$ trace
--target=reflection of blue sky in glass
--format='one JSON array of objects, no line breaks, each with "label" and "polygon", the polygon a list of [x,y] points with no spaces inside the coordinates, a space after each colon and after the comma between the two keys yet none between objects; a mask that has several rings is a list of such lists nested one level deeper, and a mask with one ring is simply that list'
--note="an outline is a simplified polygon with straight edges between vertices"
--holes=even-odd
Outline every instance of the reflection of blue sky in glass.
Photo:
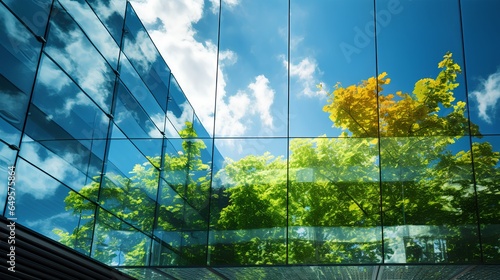
[{"label": "reflection of blue sky in glass", "polygon": [[[338,136],[339,130],[331,127],[332,123],[322,108],[326,101],[324,90],[331,92],[332,86],[339,82],[344,86],[355,84],[376,74],[378,62],[378,73],[387,72],[392,81],[384,90],[384,94],[397,91],[412,92],[415,81],[427,77],[435,77],[439,71],[436,65],[447,51],[452,52],[456,61],[464,68],[458,1],[402,0],[377,1],[377,58],[376,54],[373,24],[373,1],[315,1],[293,0],[290,6],[290,136]],[[288,7],[286,1],[234,1],[222,1],[221,18],[216,137],[263,136],[286,136],[287,124],[287,47],[288,38],[287,15]],[[167,4],[158,0],[133,1],[134,6],[186,93],[201,121],[210,132],[213,122],[213,109],[214,89],[218,6],[209,1],[185,1]],[[500,21],[493,15],[500,4],[494,1],[462,1],[462,9],[469,92],[477,92],[470,95],[471,119],[480,125],[483,133],[498,133],[495,123],[497,109],[492,105],[500,97],[498,81],[491,77],[500,66],[500,58],[495,50],[500,47],[498,36],[492,36],[500,27]],[[465,84],[463,74],[458,80],[461,85],[455,92],[457,100],[465,100]],[[481,85],[489,76],[491,85],[497,86],[487,93]],[[208,66],[208,70],[195,77],[190,70]],[[316,88],[317,84],[323,84],[323,92]],[[164,7],[160,13],[158,7]]]}]

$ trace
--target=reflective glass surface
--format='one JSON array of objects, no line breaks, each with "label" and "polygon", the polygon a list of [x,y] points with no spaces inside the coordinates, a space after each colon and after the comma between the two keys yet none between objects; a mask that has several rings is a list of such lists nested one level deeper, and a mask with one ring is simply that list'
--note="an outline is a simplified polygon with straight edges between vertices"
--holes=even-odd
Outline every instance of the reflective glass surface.
[{"label": "reflective glass surface", "polygon": [[[182,137],[187,137],[187,135],[182,135],[181,131],[186,127],[187,123],[193,123],[194,114],[193,109],[175,78],[174,76],[171,76],[170,88],[169,91],[167,109],[167,118],[168,120],[176,130],[178,134]],[[173,134],[173,132],[170,133]]]},{"label": "reflective glass surface", "polygon": [[288,6],[286,1],[274,2],[263,0],[242,2],[234,7],[226,4],[222,5],[220,24],[220,41],[219,50],[223,52],[219,57],[219,73],[217,90],[216,135],[221,136],[285,136],[288,128],[287,117],[287,103],[288,103],[286,62],[287,58]]},{"label": "reflective glass surface", "polygon": [[159,157],[150,157],[146,158],[133,144],[130,140],[126,139],[122,133],[114,127],[112,132],[113,138],[109,144],[109,151],[105,173],[101,187],[99,198],[101,205],[108,211],[138,228],[148,233],[152,232],[159,177]]},{"label": "reflective glass surface", "polygon": [[[60,242],[86,255],[89,255],[92,238],[95,205],[69,189],[53,178],[26,161],[19,159],[16,168],[18,187],[16,193],[16,214],[17,222],[27,226],[31,229],[43,235]],[[71,207],[73,205],[80,205],[72,211],[66,211],[67,207]],[[37,184],[32,184],[32,182],[37,182]]]},{"label": "reflective glass surface", "polygon": [[165,158],[164,158],[160,182],[160,189],[158,201],[157,220],[155,227],[155,235],[174,249],[175,255],[169,254],[160,257],[160,262],[174,265],[189,264],[204,264],[206,260],[206,249],[208,222],[210,179],[211,181],[210,162],[211,142],[198,139],[181,140],[177,139],[167,141],[164,148]]},{"label": "reflective glass surface", "polygon": [[94,240],[92,244],[92,248],[91,257],[104,263],[109,265],[132,266],[144,266],[148,264],[148,255],[149,257],[151,239],[139,231],[115,216],[100,208],[98,208],[94,236]]},{"label": "reflective glass surface", "polygon": [[[361,84],[363,80],[375,76],[376,63],[375,42],[373,31],[373,1],[369,0],[353,1],[324,1],[319,4],[313,1],[301,0],[295,0],[290,2],[290,61],[289,65],[290,83],[290,113],[289,117],[290,129],[290,137],[316,137],[322,135],[338,137],[345,122],[332,116],[331,109],[325,107],[336,96],[333,92],[336,87],[346,87]],[[346,100],[342,103],[334,99],[338,110],[345,110],[349,118],[359,122],[358,127],[365,127],[369,122],[376,123],[376,92],[367,92],[364,100]],[[366,132],[363,137],[377,137],[376,132]]]},{"label": "reflective glass surface", "polygon": [[493,263],[500,261],[499,241],[500,239],[500,216],[499,211],[497,211],[500,201],[500,137],[496,136],[495,137],[473,138],[472,151],[472,155],[474,159],[474,165],[476,184],[476,188],[478,203],[479,218],[481,230],[481,236],[483,253],[483,257],[486,262]]},{"label": "reflective glass surface", "polygon": [[[122,54],[120,62],[120,79],[127,89],[134,97],[137,103],[139,103],[142,108],[153,122],[157,129],[150,128],[148,126],[148,134],[152,137],[162,137],[160,132],[164,131],[165,117],[165,110],[159,105],[150,91],[127,58]],[[123,95],[125,90],[120,84],[118,87],[119,93],[119,97]],[[138,105],[133,107],[137,110],[141,110]]]},{"label": "reflective glass surface", "polygon": [[[273,150],[265,148],[258,150],[249,149],[241,154],[241,160],[235,160],[227,158],[220,170],[215,170],[212,188],[209,249],[209,264],[213,265],[280,264],[286,263],[286,237],[287,184],[286,141],[282,139],[267,140],[268,148],[273,147]],[[239,145],[248,147],[260,139],[249,139],[247,140],[216,140],[215,146]]]},{"label": "reflective glass surface", "polygon": [[500,110],[498,105],[500,97],[500,53],[497,51],[500,47],[500,42],[495,34],[500,33],[500,18],[495,14],[498,7],[498,2],[493,0],[481,0],[477,1],[465,0],[461,0],[464,43],[467,67],[468,94],[471,114],[470,117],[472,122],[479,125],[481,134],[496,134],[500,133],[500,127],[498,124],[500,120]]},{"label": "reflective glass surface", "polygon": [[[99,175],[102,169],[109,119],[66,75],[52,60],[44,55],[41,65],[41,71],[36,84],[25,130],[25,135],[23,141],[25,148],[20,152],[24,157],[38,166],[48,164],[43,169],[60,180],[66,183],[74,189],[79,190],[84,186],[99,180]],[[95,200],[97,196],[96,190],[87,198]]]},{"label": "reflective glass surface", "polygon": [[[114,121],[127,137],[132,138],[144,139],[155,138],[161,138],[162,136],[160,130],[146,113],[141,105],[120,82],[118,85],[114,116]],[[159,146],[158,148],[156,152],[159,152]],[[160,122],[164,121],[158,120]]]},{"label": "reflective glass surface", "polygon": [[[7,9],[4,5],[0,5],[0,56],[3,60],[0,64],[0,131],[5,132],[1,134],[0,139],[18,145],[22,128],[24,122],[29,99],[34,81],[41,45],[34,37]],[[11,3],[16,6],[19,4]]]},{"label": "reflective glass surface", "polygon": [[[409,136],[418,135],[427,136],[436,135],[457,136],[469,134],[469,127],[465,91],[464,77],[461,73],[464,66],[461,36],[459,7],[455,1],[451,0],[435,2],[426,0],[418,1],[396,1],[385,0],[377,2],[378,61],[379,87],[379,110],[380,120],[379,124],[381,136]],[[429,20],[420,21],[424,17]],[[399,6],[393,3],[399,2]],[[443,14],[449,15],[443,18]]]},{"label": "reflective glass surface", "polygon": [[233,1],[81,0],[1,0],[0,5],[0,151],[0,209],[6,218],[13,199],[6,196],[10,169],[16,168],[16,213],[19,223],[82,253],[140,279],[296,279],[500,279],[500,188],[499,89],[500,1],[484,0]]},{"label": "reflective glass surface", "polygon": [[380,195],[378,165],[377,166],[378,147],[372,143],[373,139],[317,138],[299,138],[290,140],[290,145],[288,205],[289,225],[288,232],[288,263],[312,264],[325,263],[377,263],[382,261],[382,235],[380,213]]},{"label": "reflective glass surface", "polygon": [[125,32],[123,46],[123,50],[126,55],[149,89],[162,109],[165,111],[170,74],[170,70],[159,53],[139,19],[132,8],[128,5],[125,26]]},{"label": "reflective glass surface", "polygon": [[98,0],[85,0],[90,5],[101,21],[108,30],[118,45],[121,41],[122,32],[125,12],[126,2],[121,0],[108,0],[104,1]]},{"label": "reflective glass surface", "polygon": [[19,16],[22,21],[36,34],[43,37],[47,26],[47,22],[52,1],[53,0],[27,0],[23,1],[11,0],[3,0],[2,2],[6,4],[15,14]]},{"label": "reflective glass surface", "polygon": [[111,66],[116,70],[118,59],[119,49],[117,43],[113,41],[111,36],[87,3],[83,0],[60,0],[61,5],[62,5],[79,25],[98,50],[106,59]]},{"label": "reflective glass surface", "polygon": [[22,128],[26,115],[29,99],[29,95],[23,92],[2,75],[0,75],[0,135],[0,139],[8,143],[18,145],[21,135]]},{"label": "reflective glass surface", "polygon": [[56,1],[53,8],[53,15],[50,21],[50,29],[45,50],[48,55],[57,62],[60,66],[97,105],[101,107],[103,111],[110,112],[112,93],[115,80],[115,76],[110,66],[98,51],[94,47],[75,21],[71,17]]},{"label": "reflective glass surface", "polygon": [[479,240],[477,230],[477,220],[472,171],[472,165],[468,139],[461,139],[452,144],[449,137],[402,137],[400,138],[382,138],[380,145],[382,185],[382,194],[384,229],[384,258],[387,263],[436,262],[456,262],[475,261],[479,260]]}]

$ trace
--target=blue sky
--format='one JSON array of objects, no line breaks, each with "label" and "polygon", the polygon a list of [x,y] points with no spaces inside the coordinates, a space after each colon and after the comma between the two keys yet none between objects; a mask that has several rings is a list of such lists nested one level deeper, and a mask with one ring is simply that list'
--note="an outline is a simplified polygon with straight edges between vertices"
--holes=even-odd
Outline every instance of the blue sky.
[{"label": "blue sky", "polygon": [[[326,101],[326,93],[338,82],[345,86],[355,84],[376,74],[378,62],[378,73],[387,72],[392,81],[385,89],[384,94],[400,90],[411,92],[416,81],[425,77],[434,77],[438,74],[437,64],[448,50],[459,64],[464,67],[458,1],[404,0],[377,0],[376,14],[378,39],[374,39],[373,19],[374,9],[372,0],[344,1],[315,1],[297,0],[291,1],[290,34],[290,100],[288,100],[287,70],[288,52],[288,1],[240,0],[222,0],[219,59],[217,70],[218,1],[212,0],[167,1],[153,0],[134,0],[133,5],[207,130],[212,131],[214,113],[216,117],[216,137],[287,137],[287,109],[290,102],[290,137],[338,136],[340,130],[333,128],[327,114],[321,110]],[[498,1],[486,0],[477,1],[463,0],[462,6],[471,119],[480,125],[483,133],[499,133],[496,124],[500,115],[495,104],[500,97],[500,56],[496,50],[500,49],[500,21],[494,14],[500,7]],[[228,154],[245,153],[245,145],[236,145],[234,141],[225,141]],[[465,80],[463,74],[459,79],[461,86],[454,92],[458,100],[466,100]],[[215,110],[215,80],[218,70],[217,105]],[[323,91],[316,89],[318,84],[323,84]]]}]

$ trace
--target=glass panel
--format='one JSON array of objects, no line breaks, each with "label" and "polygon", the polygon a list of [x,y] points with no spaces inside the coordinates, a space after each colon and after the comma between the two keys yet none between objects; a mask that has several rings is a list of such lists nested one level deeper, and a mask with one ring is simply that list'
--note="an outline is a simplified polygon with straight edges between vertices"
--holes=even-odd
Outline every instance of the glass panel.
[{"label": "glass panel", "polygon": [[[215,1],[195,1],[186,6],[185,4],[179,5],[174,2],[166,1],[159,2],[145,1],[135,1],[131,3],[163,57],[170,67],[201,121],[209,133],[213,134],[216,81],[218,49],[219,1]],[[234,53],[226,49],[220,49],[220,58],[225,57],[228,64],[236,57]],[[226,2],[222,5],[238,6],[240,1]],[[162,11],[152,14],[153,10]]]},{"label": "glass panel", "polygon": [[[0,63],[0,74],[2,78],[8,80],[26,94],[31,92],[40,51],[41,45],[29,31],[2,5],[0,5],[0,55],[2,58],[2,63]],[[3,81],[0,90],[3,91]],[[3,104],[4,100],[0,104]]]},{"label": "glass panel", "polygon": [[434,1],[429,0],[415,1],[406,1],[382,0],[377,2],[378,66],[379,77],[378,84],[380,111],[380,132],[382,136],[396,137],[441,135],[446,136],[457,136],[469,134],[469,126],[466,112],[464,77],[460,73],[464,65],[462,47],[459,10],[456,0]]},{"label": "glass panel", "polygon": [[195,133],[198,138],[210,138],[210,136],[212,133],[212,131],[207,131],[206,126],[205,128],[196,114],[194,116],[194,121],[193,125],[194,131]]},{"label": "glass panel", "polygon": [[211,176],[210,165],[211,141],[194,140],[173,140],[166,142],[164,164],[162,173],[161,187],[155,235],[174,248],[176,253],[180,259],[170,259],[162,258],[161,261],[177,265],[181,264],[188,265],[201,265],[206,264],[206,249],[208,222],[208,202]]},{"label": "glass panel", "polygon": [[106,27],[114,38],[115,42],[120,43],[121,39],[124,19],[125,9],[126,2],[122,0],[108,0],[104,1],[100,0],[85,0],[90,5],[101,21]]},{"label": "glass panel", "polygon": [[16,192],[16,212],[17,222],[29,228],[76,250],[84,254],[89,255],[93,228],[95,204],[83,198],[75,192],[71,191],[60,183],[25,161],[20,158],[16,170],[16,177],[19,185]]},{"label": "glass panel", "polygon": [[500,204],[500,136],[493,137],[473,138],[473,152],[474,168],[476,183],[476,189],[478,197],[479,219],[481,223],[481,237],[483,253],[483,259],[487,262],[494,263],[500,261],[500,213],[497,211]]},{"label": "glass panel", "polygon": [[93,46],[78,26],[56,1],[50,23],[50,30],[45,50],[50,57],[56,61],[67,74],[91,97],[92,101],[101,107],[105,112],[109,112],[111,105],[111,101],[115,79],[115,74],[101,55]]},{"label": "glass panel", "polygon": [[[159,238],[155,236],[155,239],[153,239],[151,261],[151,266],[171,266],[175,265],[179,263],[179,256],[176,250],[172,248],[170,244],[168,244],[166,240],[170,241],[170,238],[162,238],[161,233]],[[154,233],[157,234],[157,232]]]},{"label": "glass panel", "polygon": [[60,0],[59,2],[61,3],[75,21],[76,21],[100,52],[106,59],[111,66],[116,69],[118,60],[119,49],[117,43],[113,41],[109,33],[99,20],[95,14],[84,0]]},{"label": "glass panel", "polygon": [[2,2],[6,4],[15,14],[19,16],[22,21],[36,34],[40,36],[44,36],[52,0],[25,0],[21,1],[15,0],[3,0]]},{"label": "glass panel", "polygon": [[0,139],[8,143],[18,145],[26,116],[29,99],[29,96],[14,85],[2,75],[0,75]]},{"label": "glass panel", "polygon": [[467,68],[467,76],[471,116],[471,121],[480,126],[480,130],[482,134],[500,133],[500,127],[498,124],[500,120],[500,51],[500,39],[492,34],[497,34],[500,29],[500,19],[497,12],[500,8],[500,2],[493,0],[461,0],[462,8],[464,40]]},{"label": "glass panel", "polygon": [[404,263],[425,262],[429,263],[474,262],[479,260],[479,243],[477,231],[477,220],[474,189],[472,182],[472,166],[469,140],[449,137],[400,137],[396,138],[382,138],[380,145],[384,223],[385,254],[384,258],[387,263]]},{"label": "glass panel", "polygon": [[143,266],[148,265],[151,239],[147,236],[103,209],[99,208],[96,222],[96,226],[94,234],[94,240],[92,244],[92,250],[91,257],[108,265],[119,266]]},{"label": "glass panel", "polygon": [[146,233],[152,233],[158,185],[159,173],[158,168],[160,163],[159,157],[151,157],[147,158],[128,140],[114,127],[112,134],[114,138],[110,141],[109,148],[108,161],[106,164],[106,172],[104,180],[104,185],[101,187],[100,198],[101,205],[108,211],[130,223]]},{"label": "glass panel", "polygon": [[[373,32],[373,0],[347,1],[323,1],[319,2],[304,0],[291,0],[290,28],[290,135],[297,137],[315,137],[322,135],[337,137],[341,132],[341,128],[347,128],[349,133],[356,134],[356,129],[365,131],[355,136],[372,137],[377,137],[376,126],[377,121],[376,110],[376,93],[361,82],[375,75],[375,41]],[[366,88],[363,95],[350,94],[347,98],[337,98],[332,92],[336,86],[346,88],[350,85],[361,85],[359,89]],[[357,101],[354,97],[361,97]],[[339,111],[334,114],[333,110]]]},{"label": "glass panel", "polygon": [[349,138],[311,138],[290,139],[290,166],[289,176],[290,180],[288,205],[289,217],[289,240],[288,259],[289,263],[305,264],[310,263],[318,264],[331,263],[376,263],[382,261],[382,235],[380,213],[380,196],[378,159],[378,146],[375,139]]},{"label": "glass panel", "polygon": [[[22,146],[21,155],[47,172],[62,181],[75,190],[79,190],[88,183],[92,185],[99,181],[99,175],[102,169],[109,119],[49,58],[43,56],[40,70],[40,74],[36,84]],[[95,188],[88,198],[95,200],[97,195],[97,189]]]},{"label": "glass panel", "polygon": [[[218,139],[215,144],[226,158],[223,167],[215,171],[212,188],[209,252],[209,265],[257,265],[284,264],[286,260],[286,242],[285,238],[287,203],[287,180],[286,139],[270,139],[222,140]],[[226,148],[232,145],[236,145],[250,149],[244,149],[238,154],[232,154],[230,149]],[[254,149],[253,142],[266,141],[263,149]]]},{"label": "glass panel", "polygon": [[170,75],[170,70],[159,53],[139,19],[129,4],[127,6],[127,13],[125,27],[125,33],[123,45],[123,51],[127,56],[130,61],[156,99],[158,103],[165,112],[166,108],[168,88]]},{"label": "glass panel", "polygon": [[[162,131],[164,130],[165,118],[165,110],[160,107],[155,99],[149,90],[143,82],[139,76],[134,68],[126,57],[122,55],[120,61],[120,79],[137,101],[142,107],[146,112],[159,130]],[[168,94],[164,92],[165,96]],[[155,135],[159,135],[156,132]]]},{"label": "glass panel", "polygon": [[287,132],[288,84],[285,63],[288,50],[287,38],[288,28],[288,1],[279,1],[255,0],[253,1],[240,1],[238,6],[222,5],[220,28],[220,45],[219,68],[216,121],[216,136],[285,136]]},{"label": "glass panel", "polygon": [[170,88],[168,100],[167,111],[167,117],[172,125],[173,125],[181,137],[187,137],[181,134],[181,131],[186,128],[188,124],[192,126],[194,116],[194,112],[191,105],[187,99],[184,93],[179,85],[176,80],[174,76],[171,76]]},{"label": "glass panel", "polygon": [[154,122],[150,118],[139,103],[123,85],[124,84],[118,83],[117,97],[114,114],[114,121],[124,134],[130,138],[162,138],[162,134],[159,132],[164,129],[156,127]]}]

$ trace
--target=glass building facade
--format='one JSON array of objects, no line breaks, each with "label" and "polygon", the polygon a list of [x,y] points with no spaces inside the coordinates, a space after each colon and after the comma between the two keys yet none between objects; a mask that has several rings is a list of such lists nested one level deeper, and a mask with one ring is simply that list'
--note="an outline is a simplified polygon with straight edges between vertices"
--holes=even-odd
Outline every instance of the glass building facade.
[{"label": "glass building facade", "polygon": [[467,0],[249,1],[154,1],[98,0],[0,0],[0,174],[0,214],[70,248],[140,279],[312,279],[493,279],[500,276],[500,60],[500,2],[493,0]]}]

